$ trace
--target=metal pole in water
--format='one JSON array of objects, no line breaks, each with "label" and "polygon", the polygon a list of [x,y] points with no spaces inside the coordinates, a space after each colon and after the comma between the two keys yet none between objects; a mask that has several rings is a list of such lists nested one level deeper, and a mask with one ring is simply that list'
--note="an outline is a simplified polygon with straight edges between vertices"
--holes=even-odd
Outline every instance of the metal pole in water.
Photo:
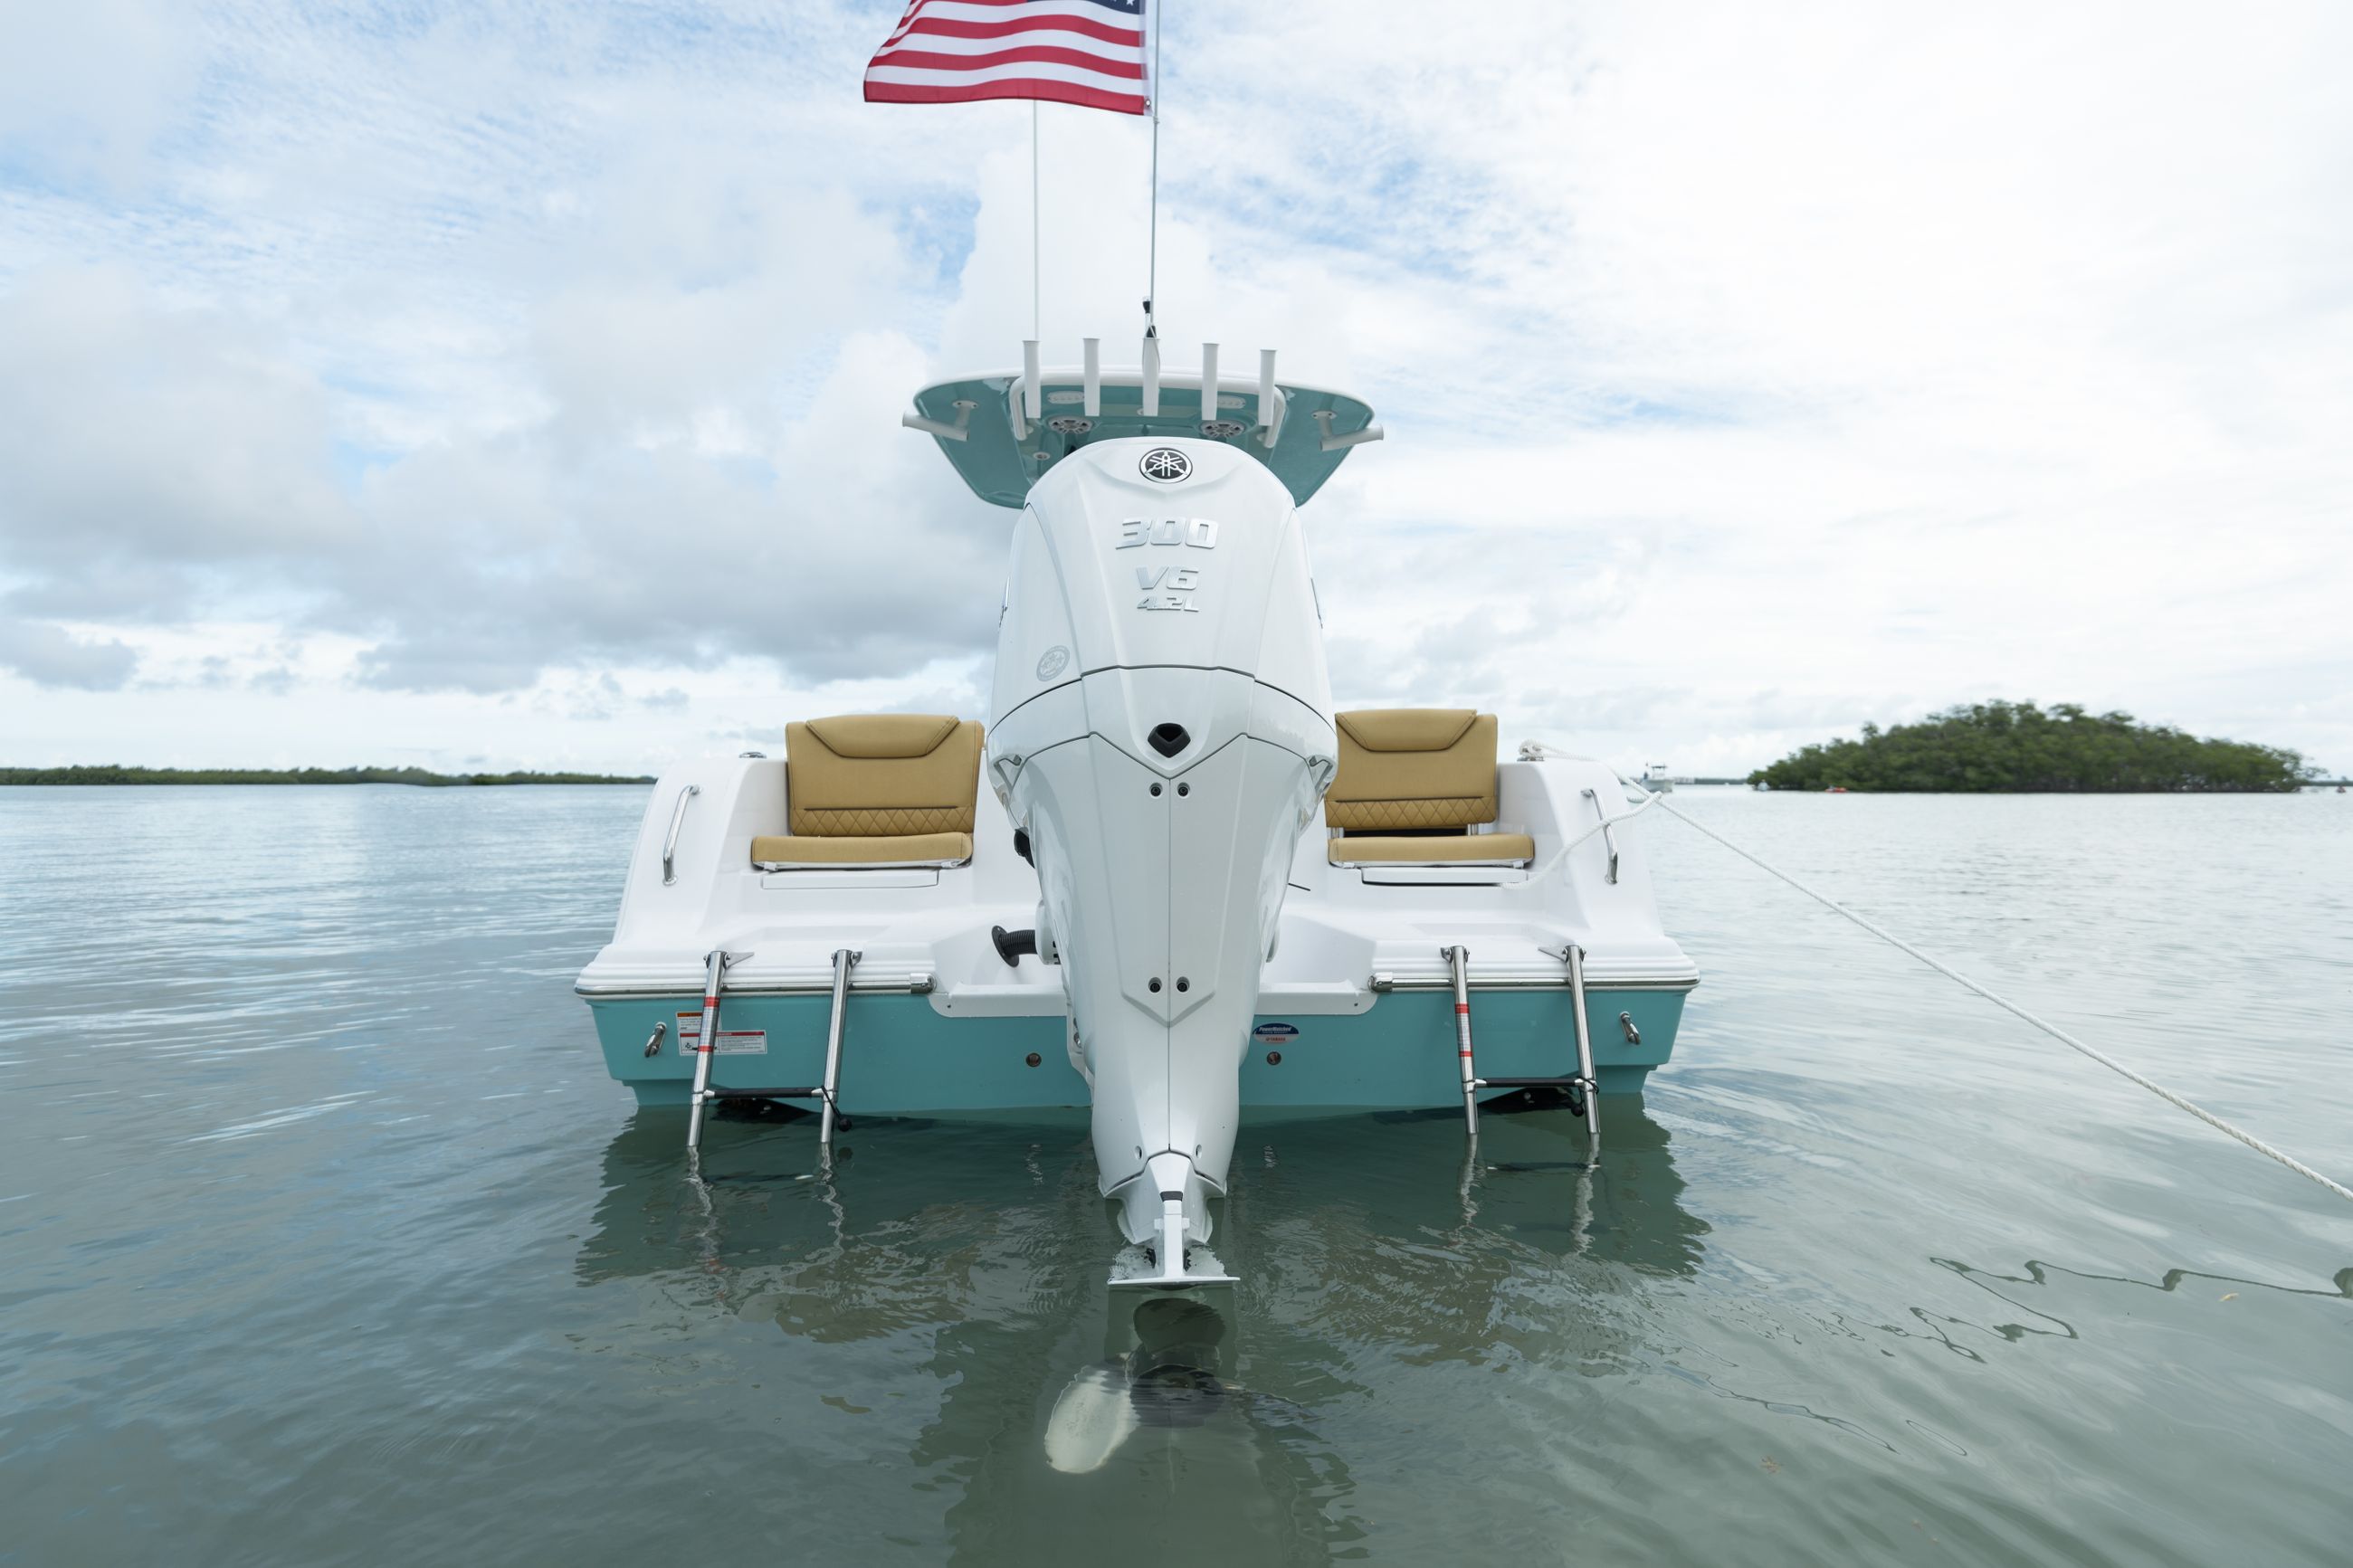
[{"label": "metal pole in water", "polygon": [[1584,950],[1573,942],[1567,946],[1579,1072],[1585,1083],[1584,1107],[1588,1133],[1588,1163],[1598,1163],[1601,1138],[1598,1108],[1599,1090],[1587,1013],[1583,967]]},{"label": "metal pole in water", "polygon": [[834,953],[831,1004],[824,1072],[820,1136],[820,1149],[829,1150],[837,1118],[836,1108],[847,993],[851,968],[862,954],[845,948]]},{"label": "metal pole in water", "polygon": [[708,954],[702,1012],[697,1044],[696,1067],[692,1088],[687,1148],[691,1152],[699,1147],[719,1017],[719,999],[728,954],[723,947]]},{"label": "metal pole in water", "polygon": [[1467,949],[1458,944],[1443,950],[1451,966],[1459,1064],[1467,1133],[1474,1141],[1478,1132],[1477,1084],[1472,1038],[1467,982]]}]

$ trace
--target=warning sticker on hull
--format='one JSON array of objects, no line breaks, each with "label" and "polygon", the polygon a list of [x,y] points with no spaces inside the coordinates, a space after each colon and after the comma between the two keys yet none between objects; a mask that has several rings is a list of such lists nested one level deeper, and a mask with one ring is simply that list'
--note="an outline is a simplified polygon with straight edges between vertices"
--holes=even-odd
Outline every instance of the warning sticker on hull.
[{"label": "warning sticker on hull", "polygon": [[[713,1055],[766,1055],[767,1037],[765,1030],[736,1030],[723,1027],[718,1032]],[[693,1055],[700,1047],[702,1015],[699,1010],[677,1013],[675,1032],[680,1056]]]}]

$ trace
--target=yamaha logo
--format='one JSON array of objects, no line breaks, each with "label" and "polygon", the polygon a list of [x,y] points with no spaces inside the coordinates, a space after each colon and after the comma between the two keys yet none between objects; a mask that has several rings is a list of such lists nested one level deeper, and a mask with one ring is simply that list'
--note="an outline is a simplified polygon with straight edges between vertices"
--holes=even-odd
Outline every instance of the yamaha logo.
[{"label": "yamaha logo", "polygon": [[1177,482],[1188,478],[1192,470],[1190,459],[1182,452],[1173,448],[1162,447],[1150,450],[1141,458],[1140,468],[1145,477],[1158,482]]}]

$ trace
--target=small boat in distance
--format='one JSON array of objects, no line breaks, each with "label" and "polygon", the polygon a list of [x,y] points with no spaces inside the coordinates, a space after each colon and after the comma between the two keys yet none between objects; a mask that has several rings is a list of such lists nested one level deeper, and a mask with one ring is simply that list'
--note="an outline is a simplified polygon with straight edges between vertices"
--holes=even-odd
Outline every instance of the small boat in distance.
[{"label": "small boat in distance", "polygon": [[[842,1117],[1089,1108],[1101,1187],[1118,1216],[1114,1285],[1180,1289],[1229,1279],[1208,1247],[1241,1118],[1324,1116],[1459,1105],[1474,1142],[1482,1102],[1510,1095],[1551,1096],[1584,1118],[1589,1161],[1599,1158],[1603,1099],[1634,1092],[1669,1057],[1695,968],[1659,923],[1640,835],[1617,774],[1599,762],[1499,754],[1497,719],[1467,707],[1334,711],[1307,542],[1298,512],[1355,447],[1382,437],[1366,404],[1339,392],[1278,380],[1271,350],[1253,385],[1222,385],[1212,343],[1197,373],[1161,374],[1155,338],[1134,371],[1103,371],[1092,339],[1080,366],[1042,371],[1034,342],[1020,371],[955,378],[921,390],[904,424],[928,434],[979,498],[1017,510],[987,723],[945,714],[811,715],[787,724],[785,754],[680,763],[656,786],[631,862],[614,938],[580,975],[609,1071],[648,1106],[677,1106],[690,1149],[709,1110],[732,1100],[810,1106],[828,1152]],[[1382,1124],[1366,1121],[1365,1158],[1377,1161]]]}]

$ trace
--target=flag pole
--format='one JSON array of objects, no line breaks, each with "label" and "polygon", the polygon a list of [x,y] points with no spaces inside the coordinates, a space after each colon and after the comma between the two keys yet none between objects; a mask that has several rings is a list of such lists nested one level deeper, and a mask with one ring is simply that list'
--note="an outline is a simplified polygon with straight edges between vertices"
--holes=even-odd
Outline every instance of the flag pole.
[{"label": "flag pole", "polygon": [[1161,79],[1160,74],[1160,0],[1145,0],[1150,6],[1153,33],[1151,77],[1151,185],[1148,255],[1147,295],[1144,301],[1147,338],[1156,337],[1155,300],[1156,297],[1157,159],[1159,137]]},{"label": "flag pole", "polygon": [[1033,98],[1031,101],[1033,256],[1033,339],[1042,339],[1040,301],[1041,292],[1039,279],[1041,265],[1039,131],[1039,100]]}]

